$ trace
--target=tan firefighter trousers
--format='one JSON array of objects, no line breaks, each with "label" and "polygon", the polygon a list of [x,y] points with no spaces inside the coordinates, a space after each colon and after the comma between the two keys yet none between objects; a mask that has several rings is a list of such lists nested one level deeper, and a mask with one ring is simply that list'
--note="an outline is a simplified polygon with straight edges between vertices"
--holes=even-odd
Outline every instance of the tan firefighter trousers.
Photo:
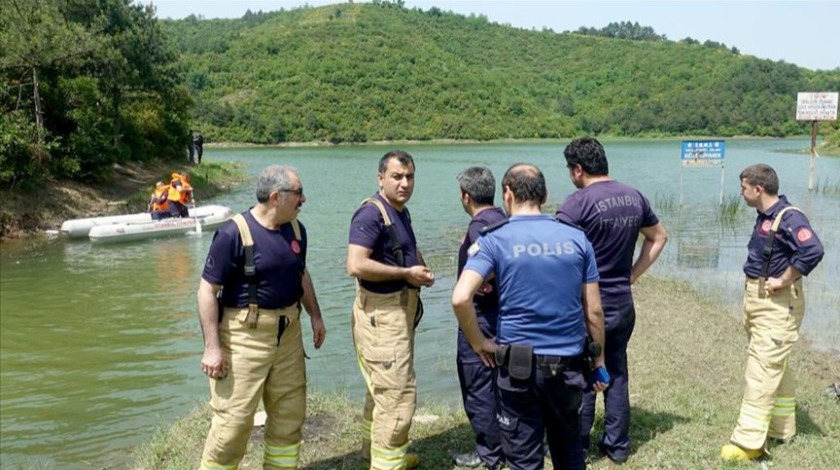
[{"label": "tan firefighter trousers", "polygon": [[[201,469],[236,469],[244,454],[253,425],[253,417],[262,398],[266,412],[264,469],[292,469],[298,467],[302,429],[306,410],[305,395],[306,377],[298,306],[277,310],[260,309],[256,329],[249,329],[246,322],[248,309],[225,308],[223,318],[219,325],[220,340],[229,371],[226,378],[219,380],[210,379],[211,398],[210,405],[214,412],[212,423],[203,452]],[[288,323],[278,344],[278,332],[282,315]]]},{"label": "tan firefighter trousers", "polygon": [[737,424],[731,438],[731,442],[745,449],[759,449],[763,447],[768,436],[780,439],[790,439],[795,433],[795,396],[796,380],[794,372],[787,364],[793,346],[799,338],[799,329],[804,315],[805,303],[801,277],[787,288],[782,289],[772,296],[759,292],[759,280],[747,279],[744,300],[744,326],[749,340],[745,390]]},{"label": "tan firefighter trousers", "polygon": [[[370,469],[381,470],[400,470],[405,469],[409,430],[416,406],[416,379],[414,367],[414,321],[417,310],[418,290],[407,288],[393,294],[379,294],[357,287],[352,320],[353,337],[360,369],[366,383],[367,390],[363,416],[363,432],[370,432],[362,436],[363,446],[370,444]],[[363,449],[363,453],[367,458],[367,449]]]}]

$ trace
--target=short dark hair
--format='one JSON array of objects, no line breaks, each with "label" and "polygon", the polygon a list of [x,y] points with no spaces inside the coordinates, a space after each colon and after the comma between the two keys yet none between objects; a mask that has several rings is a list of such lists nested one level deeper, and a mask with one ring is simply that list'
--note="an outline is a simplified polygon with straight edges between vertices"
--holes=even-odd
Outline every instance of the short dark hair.
[{"label": "short dark hair", "polygon": [[484,205],[491,205],[494,203],[495,191],[495,179],[491,171],[485,167],[474,166],[466,169],[457,175],[456,179],[459,183],[460,188],[462,192],[468,194],[473,201],[477,204]]},{"label": "short dark hair", "polygon": [[392,150],[387,153],[380,159],[378,169],[378,173],[383,173],[386,171],[388,163],[391,159],[397,159],[401,164],[406,166],[411,165],[413,169],[417,170],[412,156],[406,152],[401,150]]},{"label": "short dark hair", "polygon": [[765,164],[754,164],[744,169],[739,176],[740,180],[746,180],[749,185],[756,186],[761,186],[768,195],[774,196],[778,194],[779,186],[779,180],[777,174],[773,168]]},{"label": "short dark hair", "polygon": [[609,172],[608,162],[606,156],[604,148],[598,140],[592,137],[587,136],[573,140],[564,150],[564,154],[568,167],[572,168],[576,165],[580,165],[584,172],[593,176],[607,176]]},{"label": "short dark hair", "polygon": [[505,185],[512,191],[517,202],[533,202],[541,205],[545,200],[547,193],[546,185],[544,176],[539,168],[533,165],[524,163],[518,163],[511,166],[506,172],[501,185],[504,190]]}]

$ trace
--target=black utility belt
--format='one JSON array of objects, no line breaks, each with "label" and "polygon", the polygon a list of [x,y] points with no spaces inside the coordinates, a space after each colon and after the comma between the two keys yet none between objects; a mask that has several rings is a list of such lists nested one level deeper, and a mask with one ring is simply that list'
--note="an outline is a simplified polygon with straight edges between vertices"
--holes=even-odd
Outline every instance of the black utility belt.
[{"label": "black utility belt", "polygon": [[[279,307],[274,307],[270,308],[261,306],[256,307],[262,311],[277,311],[286,309],[294,307],[298,302],[293,302],[291,304]],[[230,306],[225,305],[221,308],[230,309],[248,309],[250,308],[249,304],[246,304],[242,306]]]},{"label": "black utility belt", "polygon": [[512,378],[520,380],[528,380],[533,370],[538,369],[546,375],[553,377],[564,371],[581,371],[583,367],[583,356],[574,356],[570,357],[547,355],[534,355],[532,345],[513,344],[509,345],[499,345],[495,353],[495,362],[501,367],[506,368]]},{"label": "black utility belt", "polygon": [[386,296],[389,295],[398,294],[407,289],[410,290],[416,290],[414,291],[420,290],[416,287],[415,287],[408,285],[403,286],[390,291],[380,291],[371,289],[369,286],[361,285],[361,287],[369,293],[376,295],[382,295]]}]

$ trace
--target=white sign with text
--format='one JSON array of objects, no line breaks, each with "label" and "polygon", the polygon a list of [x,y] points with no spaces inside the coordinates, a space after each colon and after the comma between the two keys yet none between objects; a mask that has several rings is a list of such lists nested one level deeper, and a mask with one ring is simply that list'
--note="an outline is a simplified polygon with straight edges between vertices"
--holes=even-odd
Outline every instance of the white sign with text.
[{"label": "white sign with text", "polygon": [[796,120],[804,120],[808,121],[819,120],[836,120],[838,108],[838,92],[820,92],[816,93],[806,92],[800,92],[797,96]]}]

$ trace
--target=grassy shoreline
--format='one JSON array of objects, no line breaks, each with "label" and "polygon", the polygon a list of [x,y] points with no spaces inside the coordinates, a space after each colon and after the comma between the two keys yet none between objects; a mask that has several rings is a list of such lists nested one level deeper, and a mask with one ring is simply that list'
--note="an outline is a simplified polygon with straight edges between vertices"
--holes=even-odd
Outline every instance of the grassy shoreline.
[{"label": "grassy shoreline", "polygon": [[[686,283],[646,278],[635,288],[637,315],[636,329],[629,348],[633,421],[631,427],[631,456],[625,468],[757,468],[757,463],[725,464],[718,457],[721,445],[726,442],[737,418],[743,386],[743,371],[746,358],[746,340],[738,320],[730,310],[700,294]],[[838,468],[840,461],[840,402],[821,394],[828,384],[840,380],[840,362],[837,357],[810,349],[802,341],[795,350],[791,366],[796,369],[799,379],[797,418],[800,433],[790,444],[771,447],[771,455],[763,461],[775,469]],[[361,405],[337,394],[324,394],[310,391],[302,457],[302,468],[314,470],[367,468],[356,452],[358,445],[358,417]],[[457,469],[450,461],[453,453],[469,450],[473,444],[472,432],[463,411],[428,403],[430,398],[422,396],[411,434],[411,449],[423,457],[422,469]],[[136,450],[132,469],[180,469],[197,467],[210,417],[209,408],[201,406],[166,429],[161,429],[149,443]],[[240,469],[260,469],[262,451],[259,430],[256,430]],[[590,468],[611,468],[609,460],[594,451],[589,454]],[[603,429],[600,406],[595,430]]]},{"label": "grassy shoreline", "polygon": [[[271,144],[263,144],[244,142],[211,142],[203,144],[205,148],[290,148],[313,147],[379,146],[392,145],[450,145],[524,143],[540,143],[569,142],[573,137],[560,137],[556,138],[529,138],[521,139],[511,138],[487,140],[475,139],[440,139],[418,140],[389,140],[358,142],[346,142],[334,143],[327,141],[293,142],[283,142]],[[650,134],[652,135],[627,136],[599,135],[598,139],[607,142],[619,142],[653,140],[660,141],[702,140],[715,139],[744,141],[769,139],[784,140],[794,140],[809,139],[810,135],[805,135],[781,137],[755,136],[743,135],[727,137],[692,135],[679,136]],[[808,153],[810,148],[803,148],[802,152]]]},{"label": "grassy shoreline", "polygon": [[239,164],[224,162],[215,163],[205,161],[202,165],[194,166],[164,161],[141,163],[115,165],[110,177],[100,184],[85,184],[68,181],[49,181],[39,188],[28,191],[5,189],[0,190],[0,199],[9,202],[0,209],[0,241],[32,235],[43,234],[45,230],[57,230],[64,220],[80,218],[145,212],[150,194],[158,180],[168,182],[172,172],[189,172],[199,205],[206,199],[225,191],[245,178]]}]

